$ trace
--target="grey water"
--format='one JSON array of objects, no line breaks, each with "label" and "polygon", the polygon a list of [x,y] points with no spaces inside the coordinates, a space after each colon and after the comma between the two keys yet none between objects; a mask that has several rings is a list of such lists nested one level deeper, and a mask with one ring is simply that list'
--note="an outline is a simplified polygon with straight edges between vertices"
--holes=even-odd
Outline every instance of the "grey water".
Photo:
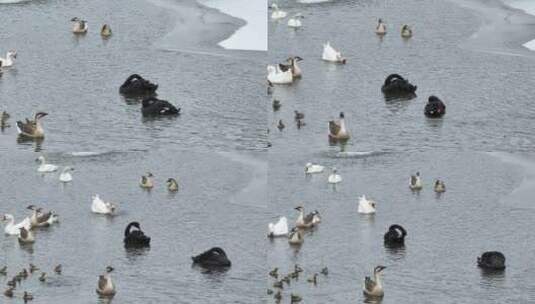
[{"label": "grey water", "polygon": [[[535,249],[529,226],[535,215],[532,204],[533,190],[533,120],[535,113],[530,105],[532,90],[528,80],[534,64],[533,54],[521,47],[521,38],[512,45],[512,39],[503,34],[512,28],[502,28],[490,41],[481,41],[478,36],[480,27],[488,26],[494,15],[460,6],[459,2],[478,2],[475,7],[484,6],[492,1],[333,1],[305,5],[294,1],[278,1],[279,6],[290,15],[300,12],[304,15],[303,27],[297,31],[286,27],[286,21],[269,21],[269,64],[281,62],[291,55],[302,57],[303,78],[290,86],[276,86],[272,97],[283,103],[279,111],[271,111],[271,98],[267,100],[269,112],[270,143],[268,183],[269,221],[273,222],[285,215],[292,227],[298,215],[294,207],[303,205],[307,213],[317,209],[323,217],[318,229],[306,233],[304,244],[299,248],[291,248],[285,238],[267,241],[267,257],[269,270],[277,267],[285,276],[298,263],[305,272],[282,290],[283,303],[289,302],[290,294],[299,294],[305,303],[371,303],[361,292],[365,276],[372,276],[375,265],[385,265],[384,278],[385,297],[378,303],[532,303],[535,299],[531,254]],[[411,100],[385,100],[379,88],[389,73],[399,73],[418,86],[417,97]],[[345,144],[330,145],[327,136],[328,121],[337,117],[342,110],[345,114],[353,137]],[[490,250],[502,251],[507,259],[505,272],[492,274],[482,272],[476,265],[477,255]],[[397,250],[386,249],[382,237],[391,224],[400,224],[408,230],[405,247]],[[447,112],[443,119],[429,120],[423,114],[423,107],[430,94],[438,95],[447,104]],[[321,62],[322,44],[328,41],[349,60],[344,66]],[[371,217],[357,214],[358,198],[363,194],[377,202],[377,213]],[[409,176],[418,171],[423,175],[424,189],[419,193],[413,193],[408,189]],[[326,172],[305,177],[304,166],[309,162],[326,166]],[[378,17],[386,21],[388,33],[382,40],[373,33]],[[404,22],[413,26],[414,37],[403,41],[398,32]],[[327,183],[327,177],[334,166],[344,180],[335,187]],[[446,181],[447,192],[437,197],[432,187],[436,178]],[[306,125],[298,130],[294,121],[294,109],[304,113]],[[328,276],[319,275],[317,287],[306,281],[324,267],[330,268]],[[518,14],[498,5],[499,16]],[[281,132],[275,127],[280,118],[287,124]],[[275,280],[266,275],[269,289]],[[513,27],[525,30],[532,25]],[[271,295],[267,303],[275,303]]]},{"label": "grey water", "polygon": [[[95,292],[98,276],[111,264],[117,293],[110,303],[249,303],[264,293],[265,251],[262,237],[266,208],[266,110],[258,92],[264,90],[262,64],[265,60],[265,52],[229,51],[216,46],[218,41],[230,35],[245,22],[189,1],[30,1],[13,4],[0,4],[1,52],[16,48],[18,55],[15,67],[4,70],[0,78],[0,109],[11,113],[10,127],[0,132],[0,212],[14,214],[17,223],[30,213],[26,206],[33,204],[59,213],[60,225],[36,232],[36,243],[29,247],[21,247],[15,237],[1,235],[0,240],[0,265],[8,265],[8,276],[0,277],[1,291],[12,276],[32,263],[42,269],[17,286],[13,300],[1,295],[1,303],[20,303],[23,291],[30,291],[34,296],[32,303],[108,303],[110,299],[100,299]],[[183,108],[179,117],[146,120],[141,117],[140,100],[127,100],[118,94],[119,85],[133,72],[159,84],[158,97]],[[215,246],[223,247],[233,264],[226,272],[211,272],[192,266],[191,257]],[[42,142],[21,142],[17,140],[15,121],[33,116],[38,110],[50,113],[44,120],[45,138]],[[144,232],[152,238],[150,250],[126,251],[123,246],[123,230],[130,221],[139,221]],[[46,155],[49,162],[57,165],[74,167],[73,182],[64,185],[59,182],[57,173],[38,175],[35,159],[40,155]],[[113,217],[95,215],[90,211],[91,199],[95,194],[118,205],[117,215]],[[89,21],[89,32],[83,36],[72,36],[70,19],[76,16]],[[149,193],[138,186],[140,176],[151,171],[155,177],[155,187]],[[175,194],[169,194],[164,183],[170,177],[177,178],[181,189]],[[109,23],[114,34],[105,41],[98,35],[102,23]],[[201,40],[190,39],[180,30],[188,27],[205,34]],[[50,276],[45,284],[36,280],[42,270]],[[62,263],[62,275],[53,274],[53,266]]]}]

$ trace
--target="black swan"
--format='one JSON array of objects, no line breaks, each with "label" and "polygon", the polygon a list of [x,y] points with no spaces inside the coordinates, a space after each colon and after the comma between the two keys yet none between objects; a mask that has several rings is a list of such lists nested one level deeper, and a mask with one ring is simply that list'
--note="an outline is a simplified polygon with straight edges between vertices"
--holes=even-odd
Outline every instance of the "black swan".
[{"label": "black swan", "polygon": [[482,256],[477,258],[477,262],[478,266],[484,269],[491,270],[501,270],[505,269],[505,256],[500,252],[495,251],[491,251],[489,252],[485,252],[481,255]]},{"label": "black swan", "polygon": [[401,76],[397,74],[391,74],[386,78],[384,83],[381,89],[385,95],[393,95],[414,94],[417,88],[417,86],[412,85],[409,81],[405,79]]},{"label": "black swan", "polygon": [[437,97],[435,96],[431,96],[428,98],[428,102],[425,107],[424,112],[427,117],[434,118],[439,118],[443,116],[446,112],[446,108],[445,104]]},{"label": "black swan", "polygon": [[143,116],[149,116],[172,115],[176,115],[180,114],[180,108],[177,109],[176,107],[167,101],[158,99],[154,97],[149,97],[142,100],[142,112]]},{"label": "black swan", "polygon": [[388,231],[384,234],[384,242],[386,245],[393,246],[400,246],[404,245],[404,238],[406,237],[407,233],[405,229],[401,226],[396,224],[390,226]]},{"label": "black swan", "polygon": [[226,253],[223,249],[218,247],[214,247],[196,256],[192,257],[193,263],[198,264],[204,267],[231,267],[231,261],[227,257]]},{"label": "black swan", "polygon": [[[145,235],[142,230],[141,231],[140,224],[137,222],[132,222],[127,225],[127,226],[125,230],[124,237],[124,243],[126,247],[141,247],[150,246],[150,242],[151,238]],[[138,229],[132,231],[132,227],[134,227]]]},{"label": "black swan", "polygon": [[119,92],[124,95],[132,96],[143,95],[147,95],[154,94],[159,85],[154,84],[137,74],[133,74],[128,77],[124,83],[120,87]]}]

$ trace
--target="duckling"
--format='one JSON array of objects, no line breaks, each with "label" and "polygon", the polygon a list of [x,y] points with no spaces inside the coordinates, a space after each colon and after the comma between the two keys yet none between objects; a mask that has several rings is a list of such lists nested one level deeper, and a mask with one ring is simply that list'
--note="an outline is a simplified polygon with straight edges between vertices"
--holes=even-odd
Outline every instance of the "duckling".
[{"label": "duckling", "polygon": [[315,273],[312,278],[307,279],[307,281],[310,283],[314,283],[312,284],[317,285],[317,281],[318,273]]},{"label": "duckling", "polygon": [[295,264],[294,267],[294,271],[298,273],[303,272],[303,270],[299,265]]},{"label": "duckling", "polygon": [[303,244],[304,240],[302,231],[297,228],[293,228],[290,234],[289,235],[289,239],[288,241],[290,245],[299,245]]},{"label": "duckling", "polygon": [[33,295],[30,293],[26,291],[24,291],[23,298],[23,299],[25,303],[29,301],[33,300]]},{"label": "duckling", "polygon": [[152,173],[148,172],[147,171],[147,175],[144,175],[141,177],[140,186],[141,187],[145,189],[149,189],[153,188],[153,184],[152,177],[153,177]]},{"label": "duckling", "polygon": [[267,294],[270,295],[274,293],[274,291],[273,290],[268,288],[267,290]]},{"label": "duckling", "polygon": [[16,284],[17,282],[15,278],[13,278],[7,282],[7,286],[15,288],[13,287],[16,287]]},{"label": "duckling", "polygon": [[283,124],[282,120],[279,120],[277,127],[279,130],[280,131],[282,131],[285,127],[284,122]]},{"label": "duckling", "polygon": [[283,282],[282,280],[280,281],[275,281],[277,282],[273,283],[273,287],[276,288],[282,289],[283,287]]},{"label": "duckling", "polygon": [[173,178],[169,178],[167,181],[167,187],[170,192],[175,192],[179,190],[179,187],[177,181]]},{"label": "duckling", "polygon": [[44,272],[42,272],[39,278],[39,281],[44,282],[45,282],[47,274]]},{"label": "duckling", "polygon": [[4,291],[4,295],[7,297],[12,298],[14,294],[14,287],[11,286],[9,287]]},{"label": "duckling", "polygon": [[278,269],[277,267],[275,268],[271,271],[269,273],[270,276],[277,279],[278,277]]},{"label": "duckling", "polygon": [[59,264],[58,265],[54,267],[54,272],[58,274],[61,274],[62,272],[62,266],[63,265]]},{"label": "duckling", "polygon": [[0,125],[1,129],[2,129],[6,128],[10,126],[7,122],[10,116],[6,111],[3,111],[0,115]]},{"label": "duckling", "polygon": [[275,99],[274,98],[272,105],[274,111],[278,111],[279,110],[281,106],[281,102],[279,100]]},{"label": "duckling", "polygon": [[7,275],[7,266],[3,266],[0,270],[0,275],[4,275],[3,276]]},{"label": "duckling", "polygon": [[302,301],[302,297],[296,294],[293,294],[292,292],[291,297],[291,302],[289,303],[297,303],[301,301]]},{"label": "duckling", "polygon": [[101,36],[105,38],[106,38],[112,35],[112,32],[110,26],[108,24],[104,24],[101,29]]},{"label": "duckling", "polygon": [[31,263],[30,262],[29,267],[30,273],[32,273],[39,269],[38,267]]},{"label": "duckling", "polygon": [[327,276],[329,272],[327,267],[325,267],[319,272],[322,274],[326,276]]},{"label": "duckling", "polygon": [[295,120],[305,119],[303,118],[305,117],[304,113],[299,112],[296,110],[294,111],[295,115],[294,114]]},{"label": "duckling", "polygon": [[289,274],[289,276],[290,278],[295,279],[297,280],[299,277],[299,272],[295,271]]}]

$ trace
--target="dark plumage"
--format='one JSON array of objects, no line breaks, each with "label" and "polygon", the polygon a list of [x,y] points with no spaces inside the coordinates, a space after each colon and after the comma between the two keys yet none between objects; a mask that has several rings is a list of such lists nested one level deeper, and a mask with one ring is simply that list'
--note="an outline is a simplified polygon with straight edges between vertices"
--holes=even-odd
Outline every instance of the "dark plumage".
[{"label": "dark plumage", "polygon": [[434,96],[430,96],[424,110],[424,114],[428,117],[433,118],[439,118],[443,116],[446,112],[446,107],[445,105],[438,97]]},{"label": "dark plumage", "polygon": [[388,231],[385,233],[384,237],[384,241],[385,245],[390,246],[400,246],[404,245],[404,239],[407,234],[406,230],[401,226],[396,224],[390,226]]},{"label": "dark plumage", "polygon": [[172,115],[176,115],[180,114],[180,108],[177,109],[176,107],[167,101],[158,99],[154,97],[149,97],[142,100],[142,112],[143,116],[149,116]]},{"label": "dark plumage", "polygon": [[158,87],[158,85],[154,84],[137,74],[133,74],[127,78],[125,82],[120,86],[119,92],[124,95],[132,96],[147,95],[154,94]]},{"label": "dark plumage", "polygon": [[477,262],[478,266],[484,269],[491,270],[501,270],[505,269],[505,257],[501,252],[495,251],[491,251],[489,252],[484,252],[481,256],[477,258]]},{"label": "dark plumage", "polygon": [[214,247],[196,256],[192,257],[193,263],[201,265],[203,267],[209,268],[212,267],[231,267],[231,261],[227,257],[226,253],[223,249],[218,247]]},{"label": "dark plumage", "polygon": [[[125,247],[145,247],[150,246],[150,242],[151,238],[145,235],[141,229],[140,228],[140,224],[137,222],[132,222],[127,225],[127,226],[124,233],[124,241]],[[138,229],[132,231],[132,227],[134,227]]]},{"label": "dark plumage", "polygon": [[405,79],[401,76],[397,74],[391,74],[386,78],[384,83],[381,89],[385,95],[399,95],[414,94],[417,88],[417,86],[412,85],[409,81]]}]

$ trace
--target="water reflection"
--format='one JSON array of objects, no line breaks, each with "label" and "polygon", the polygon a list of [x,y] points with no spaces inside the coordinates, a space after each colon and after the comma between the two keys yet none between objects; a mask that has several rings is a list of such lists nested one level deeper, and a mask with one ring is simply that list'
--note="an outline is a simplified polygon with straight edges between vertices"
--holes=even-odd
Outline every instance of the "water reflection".
[{"label": "water reflection", "polygon": [[21,145],[32,146],[33,146],[34,153],[35,152],[40,152],[42,149],[42,144],[44,140],[44,138],[31,138],[19,135],[17,138],[17,143]]}]

